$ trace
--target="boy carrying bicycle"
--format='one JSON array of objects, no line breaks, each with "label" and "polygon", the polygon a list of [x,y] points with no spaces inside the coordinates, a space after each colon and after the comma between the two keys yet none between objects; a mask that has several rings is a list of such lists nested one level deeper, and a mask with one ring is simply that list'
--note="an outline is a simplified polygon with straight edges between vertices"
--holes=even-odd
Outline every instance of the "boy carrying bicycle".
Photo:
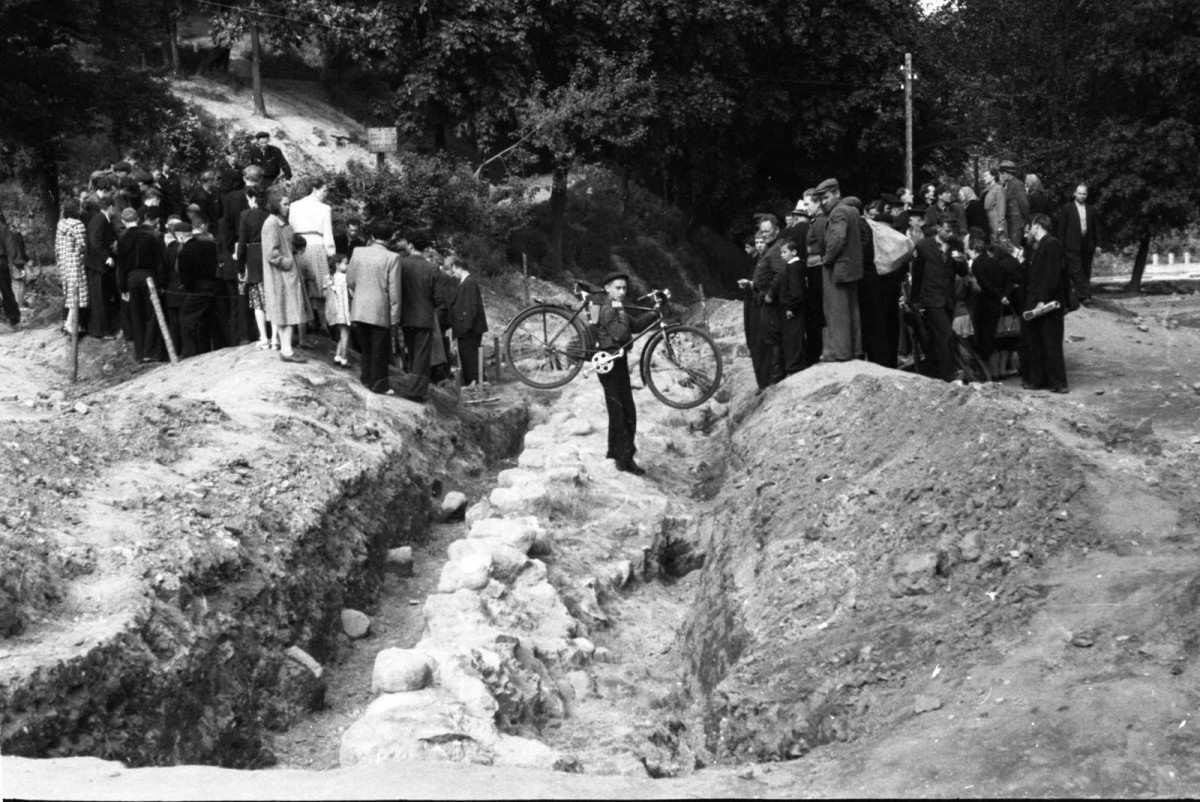
[{"label": "boy carrying bicycle", "polygon": [[624,300],[628,291],[629,275],[619,272],[606,277],[603,285],[608,297],[603,301],[595,327],[599,349],[615,356],[611,370],[598,374],[603,389],[609,422],[607,458],[614,459],[618,470],[640,476],[646,472],[634,462],[636,426],[636,409],[632,396],[626,348],[633,339],[633,334],[643,330],[655,320],[653,313],[635,315],[625,311]]}]

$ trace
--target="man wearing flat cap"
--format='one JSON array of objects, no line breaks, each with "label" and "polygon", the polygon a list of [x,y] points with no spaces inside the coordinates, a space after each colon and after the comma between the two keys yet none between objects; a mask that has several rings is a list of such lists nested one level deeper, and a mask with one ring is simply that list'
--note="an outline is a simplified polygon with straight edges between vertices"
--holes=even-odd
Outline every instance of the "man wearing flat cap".
[{"label": "man wearing flat cap", "polygon": [[1005,198],[1005,234],[1008,242],[1019,246],[1022,242],[1025,226],[1032,219],[1024,181],[1017,176],[1018,168],[1012,160],[1005,159],[1001,161],[998,167]]},{"label": "man wearing flat cap", "polygon": [[617,470],[640,476],[646,472],[634,462],[636,426],[636,409],[632,395],[626,349],[636,332],[643,330],[653,320],[649,314],[633,315],[625,310],[624,303],[630,281],[628,274],[617,272],[608,276],[603,284],[607,297],[600,307],[596,331],[600,350],[616,356],[609,371],[598,375],[604,394],[609,423],[607,459],[615,459]]},{"label": "man wearing flat cap", "polygon": [[265,131],[260,131],[255,136],[255,143],[249,153],[249,163],[263,169],[263,186],[268,188],[282,175],[287,180],[292,179],[292,171],[286,159],[279,148],[269,144],[270,134]]},{"label": "man wearing flat cap", "polygon": [[825,328],[821,362],[847,361],[862,355],[861,325],[858,298],[858,284],[863,274],[863,247],[859,213],[854,207],[843,202],[838,180],[830,178],[818,185],[817,190],[829,215],[824,234],[823,273]]}]

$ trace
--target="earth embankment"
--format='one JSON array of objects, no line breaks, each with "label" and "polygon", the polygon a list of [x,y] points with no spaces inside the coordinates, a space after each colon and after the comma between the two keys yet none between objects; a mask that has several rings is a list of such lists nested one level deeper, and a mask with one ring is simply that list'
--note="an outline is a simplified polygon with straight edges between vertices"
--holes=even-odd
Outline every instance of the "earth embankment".
[{"label": "earth embankment", "polygon": [[[324,684],[317,664],[335,660],[343,641],[340,610],[367,607],[375,596],[387,550],[427,538],[441,479],[452,463],[481,465],[519,446],[527,415],[523,403],[509,404],[487,416],[448,415],[397,399],[385,404],[351,377],[314,365],[298,369],[253,349],[229,349],[147,373],[81,400],[42,393],[16,406],[22,414],[4,422],[6,557],[41,569],[36,587],[6,586],[4,659],[0,663],[4,754],[50,756],[86,754],[144,766],[193,762],[242,767],[272,764],[266,737],[323,703]],[[31,542],[56,557],[37,567]]]}]

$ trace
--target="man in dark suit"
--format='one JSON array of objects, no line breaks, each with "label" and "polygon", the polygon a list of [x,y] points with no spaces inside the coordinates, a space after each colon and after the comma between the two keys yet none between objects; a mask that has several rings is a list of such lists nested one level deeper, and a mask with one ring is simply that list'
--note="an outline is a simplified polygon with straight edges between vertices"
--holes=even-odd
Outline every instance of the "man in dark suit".
[{"label": "man in dark suit", "polygon": [[361,379],[365,387],[376,393],[394,394],[388,385],[389,365],[392,355],[392,328],[400,320],[403,291],[401,285],[401,257],[384,246],[393,234],[393,226],[385,221],[376,221],[371,228],[371,238],[368,244],[358,247],[351,257],[346,277],[347,286],[352,294],[351,319],[360,348],[361,358]]},{"label": "man in dark suit", "polygon": [[1087,203],[1088,187],[1080,183],[1075,190],[1073,200],[1062,207],[1058,216],[1057,239],[1062,245],[1070,279],[1081,304],[1089,303],[1091,294],[1090,285],[1094,255],[1101,243],[1101,225],[1096,207]]},{"label": "man in dark suit", "polygon": [[452,275],[457,281],[457,287],[449,304],[450,322],[458,348],[462,369],[462,385],[466,386],[482,382],[485,376],[480,372],[479,355],[483,335],[489,331],[478,278],[469,272],[460,257],[453,256],[447,261]]},{"label": "man in dark suit", "polygon": [[153,279],[156,292],[165,289],[167,282],[167,271],[165,248],[162,237],[158,232],[158,209],[151,209],[142,223],[125,231],[118,243],[117,254],[117,287],[129,307],[129,315],[134,344],[135,358],[140,362],[165,360],[165,347],[150,297],[151,291],[147,279]]},{"label": "man in dark suit", "polygon": [[401,295],[400,323],[408,358],[408,372],[413,375],[415,382],[406,395],[409,399],[423,402],[427,395],[432,373],[432,357],[433,339],[437,327],[436,306],[443,301],[440,286],[436,278],[437,270],[432,263],[418,256],[401,257],[400,281]]},{"label": "man in dark suit", "polygon": [[1050,234],[1051,222],[1047,215],[1042,214],[1034,217],[1031,223],[1031,231],[1035,244],[1030,263],[1022,307],[1024,312],[1032,311],[1040,305],[1056,301],[1060,307],[1029,320],[1026,329],[1030,365],[1027,381],[1022,385],[1026,389],[1047,389],[1056,393],[1067,393],[1068,388],[1063,347],[1067,273],[1062,244]]},{"label": "man in dark suit", "polygon": [[927,375],[947,381],[954,379],[954,365],[952,356],[953,318],[956,300],[955,287],[955,276],[965,276],[968,271],[961,242],[955,235],[956,222],[950,218],[943,218],[939,221],[936,236],[924,238],[917,243],[912,263],[912,297],[922,311],[928,334]]},{"label": "man in dark suit", "polygon": [[[247,295],[239,295],[238,278],[238,266],[233,256],[238,237],[242,213],[251,208],[246,196],[246,189],[251,188],[261,189],[263,185],[263,171],[259,167],[252,165],[243,170],[244,187],[229,193],[221,199],[222,214],[218,231],[219,278],[223,283],[222,291],[218,295],[217,314],[220,321],[220,330],[216,348],[226,345],[237,345],[241,340],[250,339],[249,324],[251,317]],[[260,195],[260,206],[266,205]]]},{"label": "man in dark suit", "polygon": [[191,206],[198,206],[198,211],[208,218],[211,224],[215,222],[219,227],[222,217],[221,200],[218,191],[218,176],[215,170],[207,170],[201,175],[199,183],[193,186],[187,198],[189,215],[192,211]]},{"label": "man in dark suit", "polygon": [[114,201],[110,194],[99,197],[97,212],[88,220],[86,232],[87,249],[85,263],[90,301],[89,310],[88,332],[90,336],[97,338],[111,337],[115,332],[119,298],[114,267],[115,261],[117,234],[112,220],[114,212]]},{"label": "man in dark suit", "polygon": [[784,347],[784,329],[785,315],[782,303],[782,288],[787,265],[781,254],[782,241],[779,236],[778,222],[774,215],[762,215],[759,224],[759,232],[766,244],[766,249],[759,258],[752,279],[756,304],[759,310],[759,355],[757,383],[760,392],[769,386],[782,380],[785,376]]},{"label": "man in dark suit", "polygon": [[251,149],[249,155],[249,164],[261,168],[263,175],[262,181],[264,187],[270,187],[281,175],[289,181],[292,177],[292,171],[286,159],[279,148],[269,144],[270,134],[265,131],[261,131],[255,135],[255,144]]}]

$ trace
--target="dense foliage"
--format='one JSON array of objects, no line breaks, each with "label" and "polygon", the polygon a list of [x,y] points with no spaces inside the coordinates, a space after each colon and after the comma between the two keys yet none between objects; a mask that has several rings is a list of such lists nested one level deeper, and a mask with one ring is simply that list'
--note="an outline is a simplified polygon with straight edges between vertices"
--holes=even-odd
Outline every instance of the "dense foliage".
[{"label": "dense foliage", "polygon": [[1012,154],[1029,171],[1042,175],[1052,196],[1064,202],[1078,181],[1089,183],[1099,202],[1114,245],[1138,243],[1137,281],[1151,237],[1193,221],[1200,198],[1200,86],[1200,6],[1189,0],[958,0],[937,14],[926,41],[929,76],[937,86],[940,103],[966,141],[993,154]]}]

